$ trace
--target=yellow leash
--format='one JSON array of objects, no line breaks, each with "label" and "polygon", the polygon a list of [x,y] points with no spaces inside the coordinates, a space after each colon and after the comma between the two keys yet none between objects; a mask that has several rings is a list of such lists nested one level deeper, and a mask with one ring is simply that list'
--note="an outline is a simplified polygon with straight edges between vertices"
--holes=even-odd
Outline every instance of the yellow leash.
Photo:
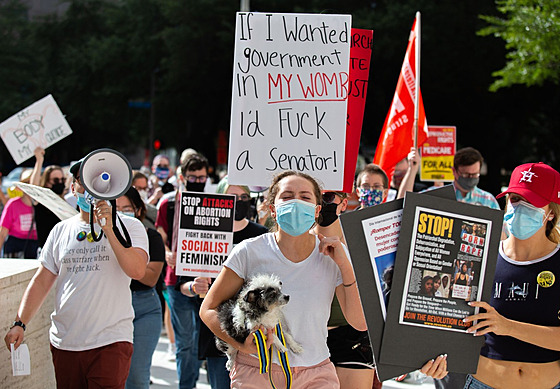
[{"label": "yellow leash", "polygon": [[[267,354],[266,345],[266,337],[262,331],[258,329],[253,335],[257,346],[257,350],[259,358],[259,373],[262,374],[268,372],[271,385],[273,389],[277,389],[273,381],[271,373],[272,369],[270,367],[272,359],[273,346],[271,346],[270,350]],[[286,381],[286,389],[291,389],[292,381],[292,375],[287,352],[282,352],[278,350],[278,356]],[[283,345],[286,346],[285,339],[280,322],[274,329],[277,335]]]}]

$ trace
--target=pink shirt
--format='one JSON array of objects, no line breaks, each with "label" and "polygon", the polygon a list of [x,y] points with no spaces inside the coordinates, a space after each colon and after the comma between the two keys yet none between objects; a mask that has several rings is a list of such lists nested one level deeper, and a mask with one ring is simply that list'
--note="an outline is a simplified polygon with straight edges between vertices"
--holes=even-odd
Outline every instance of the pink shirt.
[{"label": "pink shirt", "polygon": [[36,227],[33,218],[33,207],[26,205],[20,197],[15,198],[11,198],[6,204],[3,210],[0,220],[0,225],[9,231],[9,235],[22,239],[29,239],[36,240],[37,236]]}]

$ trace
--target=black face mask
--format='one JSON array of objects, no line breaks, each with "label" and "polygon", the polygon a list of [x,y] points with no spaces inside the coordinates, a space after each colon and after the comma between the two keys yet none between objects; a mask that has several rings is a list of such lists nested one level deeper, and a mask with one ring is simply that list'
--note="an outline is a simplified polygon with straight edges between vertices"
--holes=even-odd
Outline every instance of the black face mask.
[{"label": "black face mask", "polygon": [[321,217],[320,220],[322,221],[318,224],[322,227],[328,227],[338,219],[338,216],[336,212],[337,208],[339,204],[333,203],[327,204],[323,203],[322,206],[320,213]]},{"label": "black face mask", "polygon": [[237,200],[235,208],[235,215],[234,217],[236,221],[239,221],[247,217],[248,212],[250,208],[250,200],[245,201]]},{"label": "black face mask", "polygon": [[59,182],[52,185],[51,189],[55,194],[60,195],[64,192],[65,186],[65,184],[61,182]]},{"label": "black face mask", "polygon": [[206,183],[192,182],[188,182],[186,186],[187,190],[187,191],[196,192],[204,192],[204,190]]}]

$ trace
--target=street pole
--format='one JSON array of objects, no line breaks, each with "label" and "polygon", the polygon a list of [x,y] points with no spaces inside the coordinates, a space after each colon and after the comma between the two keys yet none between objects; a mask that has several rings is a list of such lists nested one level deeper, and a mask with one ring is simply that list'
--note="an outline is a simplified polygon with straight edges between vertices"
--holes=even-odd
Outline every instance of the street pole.
[{"label": "street pole", "polygon": [[153,158],[153,153],[154,149],[153,147],[155,127],[155,110],[154,106],[155,94],[155,76],[158,69],[154,69],[151,73],[150,97],[150,106],[149,129],[149,142],[148,163],[152,163],[151,162]]}]

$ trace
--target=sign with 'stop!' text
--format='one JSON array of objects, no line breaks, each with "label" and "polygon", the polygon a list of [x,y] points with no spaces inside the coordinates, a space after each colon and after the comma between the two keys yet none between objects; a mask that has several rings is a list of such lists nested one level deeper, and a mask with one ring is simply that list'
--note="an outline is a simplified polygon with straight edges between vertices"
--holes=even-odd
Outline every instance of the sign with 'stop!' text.
[{"label": "sign with 'stop!' text", "polygon": [[34,156],[34,150],[38,147],[46,148],[71,134],[72,130],[64,117],[51,94],[49,95],[27,107],[0,124],[0,135],[15,162],[19,164]]},{"label": "sign with 'stop!' text", "polygon": [[348,91],[349,85],[349,64],[351,29],[351,16],[347,15],[243,13],[238,13],[236,27],[228,172],[228,179],[231,184],[258,185],[269,185],[273,174],[286,170],[296,170],[312,175],[333,191],[342,189],[343,183]]},{"label": "sign with 'stop!' text", "polygon": [[194,192],[181,192],[180,217],[177,252],[176,269],[176,275],[201,276],[205,277],[216,278],[233,245],[233,225],[235,209],[235,195],[213,194]]}]

